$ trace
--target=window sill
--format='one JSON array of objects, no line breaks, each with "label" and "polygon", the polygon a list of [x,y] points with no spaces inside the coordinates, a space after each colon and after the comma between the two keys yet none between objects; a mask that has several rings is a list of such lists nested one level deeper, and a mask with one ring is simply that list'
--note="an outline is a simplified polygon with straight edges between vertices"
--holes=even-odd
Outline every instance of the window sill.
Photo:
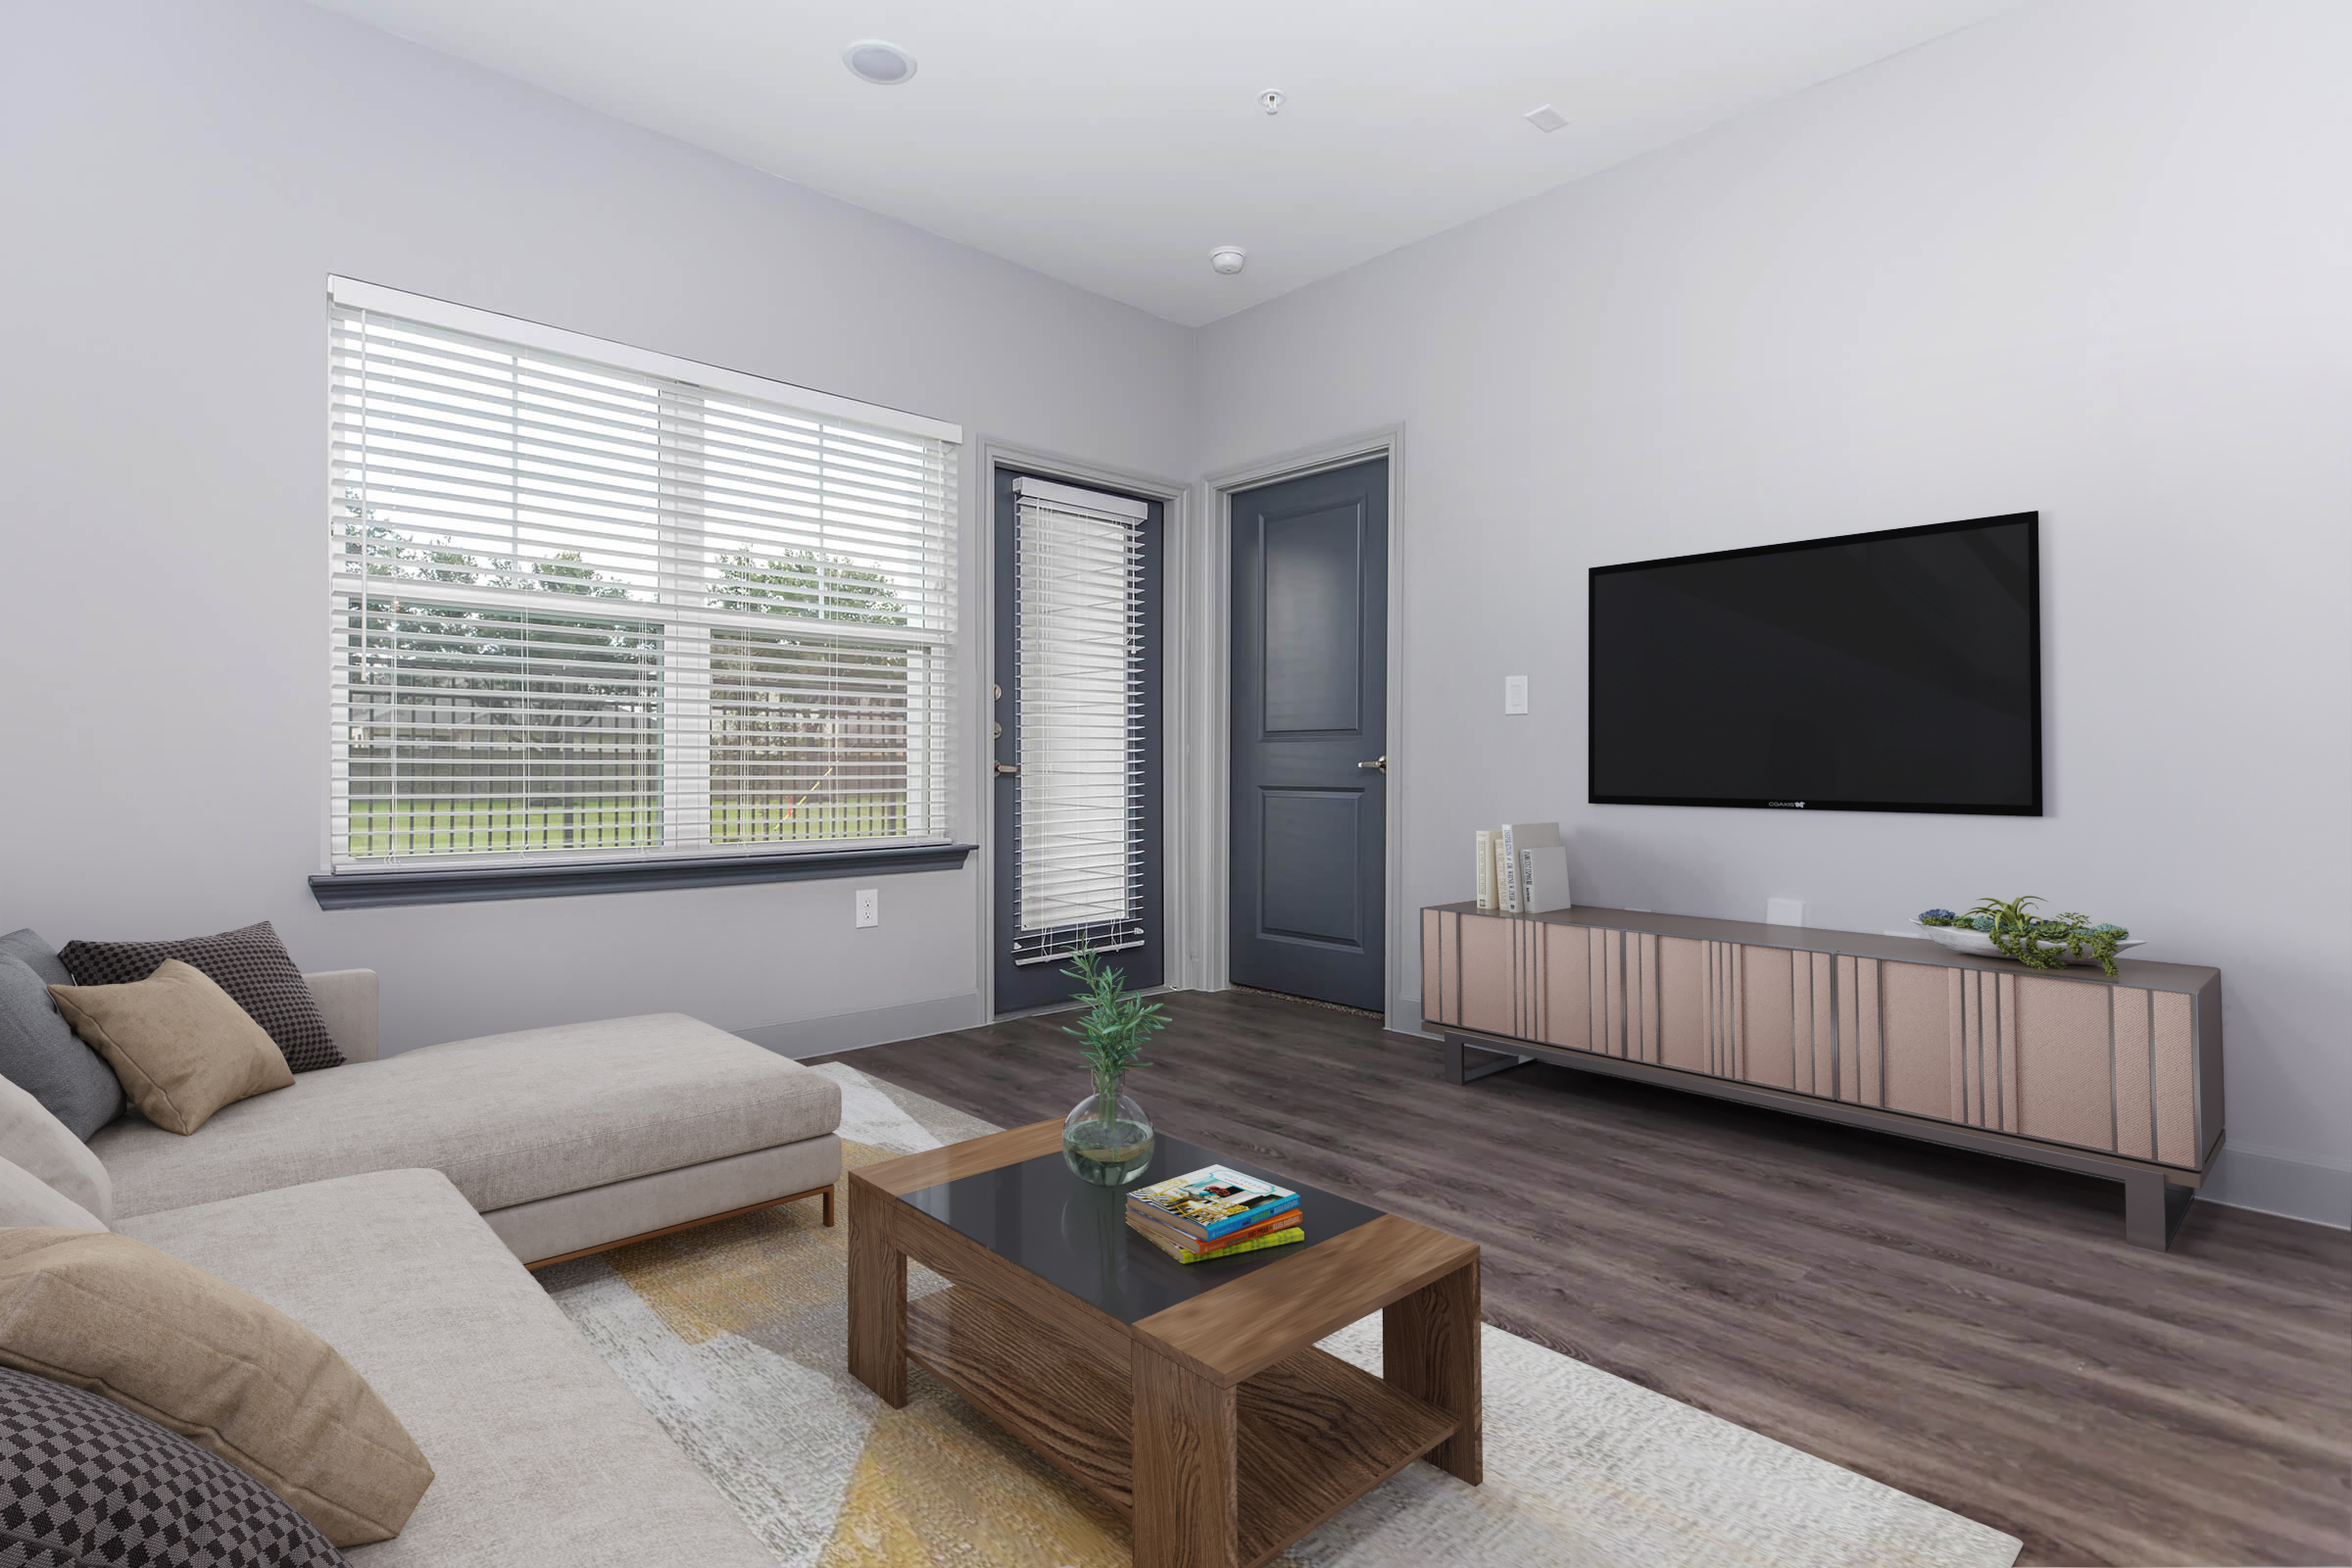
[{"label": "window sill", "polygon": [[580,896],[952,869],[961,866],[976,845],[927,843],[908,846],[652,860],[357,872],[310,877],[309,887],[322,910]]}]

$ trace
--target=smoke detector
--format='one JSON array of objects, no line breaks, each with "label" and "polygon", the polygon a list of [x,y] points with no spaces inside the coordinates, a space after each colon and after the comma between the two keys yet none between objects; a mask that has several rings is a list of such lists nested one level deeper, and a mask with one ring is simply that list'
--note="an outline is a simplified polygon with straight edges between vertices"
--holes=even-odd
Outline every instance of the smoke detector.
[{"label": "smoke detector", "polygon": [[1246,266],[1247,252],[1240,246],[1224,245],[1213,248],[1209,254],[1209,260],[1213,270],[1222,275],[1231,275],[1241,273]]},{"label": "smoke detector", "polygon": [[885,86],[903,84],[916,74],[916,61],[908,52],[897,45],[881,39],[867,39],[854,42],[845,49],[841,58],[852,73],[869,83]]},{"label": "smoke detector", "polygon": [[1281,90],[1269,88],[1258,95],[1257,102],[1264,114],[1270,117],[1279,115],[1286,101],[1286,96]]}]

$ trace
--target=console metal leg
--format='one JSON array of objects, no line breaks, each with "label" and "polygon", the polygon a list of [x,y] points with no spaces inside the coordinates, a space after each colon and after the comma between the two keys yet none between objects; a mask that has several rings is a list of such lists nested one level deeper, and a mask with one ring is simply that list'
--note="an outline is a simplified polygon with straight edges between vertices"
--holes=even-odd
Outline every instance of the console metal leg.
[{"label": "console metal leg", "polygon": [[2167,1182],[2160,1171],[2135,1171],[2125,1176],[2126,1211],[2126,1240],[2132,1246],[2167,1251],[2194,1198],[2194,1190]]},{"label": "console metal leg", "polygon": [[[1482,1043],[1472,1043],[1448,1031],[1444,1037],[1446,1077],[1458,1086],[1528,1063],[1537,1058],[1500,1052]],[[1477,1051],[1482,1056],[1493,1055],[1500,1058],[1473,1065],[1466,1059],[1469,1051]]]}]

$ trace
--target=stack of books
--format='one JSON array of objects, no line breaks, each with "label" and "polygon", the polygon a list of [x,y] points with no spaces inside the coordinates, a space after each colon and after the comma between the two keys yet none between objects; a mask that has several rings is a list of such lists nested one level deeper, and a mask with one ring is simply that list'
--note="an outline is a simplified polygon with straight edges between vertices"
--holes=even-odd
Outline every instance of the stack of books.
[{"label": "stack of books", "polygon": [[1567,854],[1556,822],[1507,824],[1499,829],[1477,829],[1475,874],[1478,907],[1516,913],[1547,912],[1572,906],[1567,874]]},{"label": "stack of books", "polygon": [[1213,1165],[1135,1191],[1126,1200],[1127,1225],[1176,1261],[1189,1264],[1285,1246],[1305,1240],[1300,1205],[1295,1192],[1224,1167]]}]

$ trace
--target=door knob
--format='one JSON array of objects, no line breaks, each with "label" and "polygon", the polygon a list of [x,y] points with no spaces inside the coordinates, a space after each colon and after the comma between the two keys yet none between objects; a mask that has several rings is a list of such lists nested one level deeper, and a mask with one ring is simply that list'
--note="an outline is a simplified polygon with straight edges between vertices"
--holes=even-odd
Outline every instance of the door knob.
[{"label": "door knob", "polygon": [[1375,771],[1385,774],[1388,769],[1388,760],[1385,755],[1375,760],[1361,760],[1356,763],[1357,769]]}]

